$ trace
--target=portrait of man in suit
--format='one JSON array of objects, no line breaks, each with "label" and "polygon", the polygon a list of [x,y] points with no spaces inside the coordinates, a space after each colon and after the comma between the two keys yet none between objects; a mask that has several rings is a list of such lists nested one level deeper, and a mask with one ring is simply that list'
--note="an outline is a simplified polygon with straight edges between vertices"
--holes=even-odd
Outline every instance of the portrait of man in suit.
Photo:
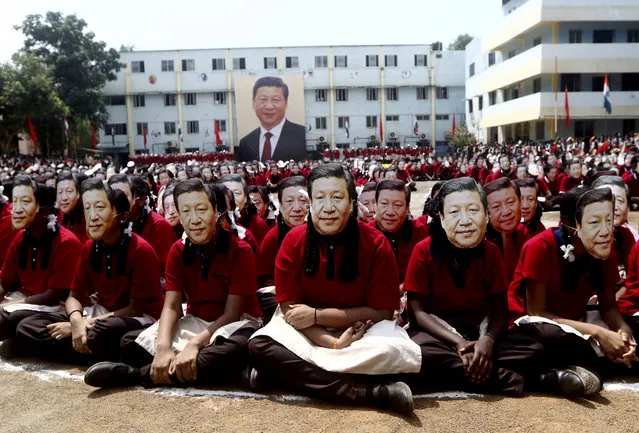
[{"label": "portrait of man in suit", "polygon": [[241,139],[236,154],[237,161],[251,161],[258,160],[264,162],[271,160],[291,160],[300,161],[307,158],[306,145],[306,130],[305,126],[291,122],[286,117],[286,112],[288,107],[289,87],[280,77],[260,77],[254,84],[252,94],[252,106],[259,121],[260,125]]}]

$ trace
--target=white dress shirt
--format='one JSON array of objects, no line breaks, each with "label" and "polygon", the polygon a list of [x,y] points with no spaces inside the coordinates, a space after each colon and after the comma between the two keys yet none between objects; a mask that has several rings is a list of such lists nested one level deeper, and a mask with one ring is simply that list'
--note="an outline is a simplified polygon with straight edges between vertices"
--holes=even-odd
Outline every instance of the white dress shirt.
[{"label": "white dress shirt", "polygon": [[272,135],[270,139],[271,147],[271,159],[275,152],[276,147],[278,143],[286,118],[284,118],[281,122],[270,130],[266,130],[260,125],[259,150],[259,160],[262,160],[262,157],[264,146],[266,139],[265,134],[269,131]]}]

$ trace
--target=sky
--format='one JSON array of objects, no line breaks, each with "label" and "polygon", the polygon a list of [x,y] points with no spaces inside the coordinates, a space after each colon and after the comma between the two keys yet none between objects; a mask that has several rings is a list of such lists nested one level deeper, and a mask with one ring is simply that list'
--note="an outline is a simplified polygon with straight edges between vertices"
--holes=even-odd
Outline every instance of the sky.
[{"label": "sky", "polygon": [[502,16],[500,0],[272,0],[268,2],[255,0],[210,0],[206,1],[186,0],[175,1],[157,0],[153,2],[129,0],[28,0],[14,1],[4,0],[0,13],[0,62],[8,61],[13,53],[23,45],[22,33],[12,28],[20,23],[27,14],[44,14],[50,10],[76,15],[87,22],[87,28],[95,33],[96,39],[105,41],[108,47],[119,48],[121,44],[134,46],[136,50],[298,46],[329,45],[423,44],[441,41],[446,45],[462,33],[479,36],[487,31],[492,22]]}]

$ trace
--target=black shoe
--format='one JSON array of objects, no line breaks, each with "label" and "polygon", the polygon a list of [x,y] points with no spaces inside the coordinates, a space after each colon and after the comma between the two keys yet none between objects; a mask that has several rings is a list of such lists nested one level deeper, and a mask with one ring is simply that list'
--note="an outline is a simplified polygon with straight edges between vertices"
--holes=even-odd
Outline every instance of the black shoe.
[{"label": "black shoe", "polygon": [[412,392],[408,385],[403,382],[396,382],[391,384],[376,386],[373,390],[373,395],[375,403],[377,407],[399,413],[403,415],[409,415],[413,413],[414,408]]},{"label": "black shoe", "polygon": [[142,384],[142,377],[137,369],[123,363],[107,362],[99,362],[88,369],[85,374],[84,380],[87,385],[100,388],[134,386]]},{"label": "black shoe", "polygon": [[0,358],[9,359],[15,358],[20,355],[20,348],[15,339],[7,339],[0,342]]},{"label": "black shoe", "polygon": [[600,377],[595,373],[583,367],[577,366],[570,366],[563,369],[552,370],[543,377],[542,381],[550,385],[552,390],[562,395],[573,398],[583,397],[600,392],[602,388],[602,382]]},{"label": "black shoe", "polygon": [[263,388],[260,379],[259,375],[256,369],[255,369],[248,366],[242,373],[241,381],[243,386],[248,389],[259,390]]}]

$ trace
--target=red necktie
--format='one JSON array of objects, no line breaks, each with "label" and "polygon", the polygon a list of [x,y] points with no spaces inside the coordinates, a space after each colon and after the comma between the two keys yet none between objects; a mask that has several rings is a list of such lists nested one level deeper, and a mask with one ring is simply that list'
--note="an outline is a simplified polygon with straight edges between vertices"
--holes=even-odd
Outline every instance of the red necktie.
[{"label": "red necktie", "polygon": [[265,134],[265,140],[262,154],[261,163],[265,163],[271,159],[271,142],[270,140],[273,135],[272,133],[268,132],[266,133]]}]

